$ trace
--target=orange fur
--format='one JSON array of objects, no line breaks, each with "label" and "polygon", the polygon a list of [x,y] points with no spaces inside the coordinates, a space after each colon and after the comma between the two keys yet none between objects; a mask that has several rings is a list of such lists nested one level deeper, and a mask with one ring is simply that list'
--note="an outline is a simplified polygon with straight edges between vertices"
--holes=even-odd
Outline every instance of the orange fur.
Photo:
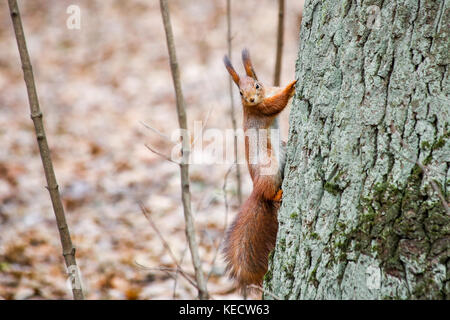
[{"label": "orange fur", "polygon": [[256,80],[257,80],[257,77],[254,71],[251,61],[249,53],[247,49],[244,49],[242,52],[242,58],[244,65],[245,70],[247,75],[248,76]]},{"label": "orange fur", "polygon": [[281,201],[282,196],[283,192],[283,191],[281,188],[277,193],[273,199],[273,201]]},{"label": "orange fur", "polygon": [[259,108],[263,114],[270,116],[271,115],[275,115],[281,112],[286,106],[290,98],[293,96],[295,88],[296,80],[294,80],[282,91],[270,97],[266,97]]},{"label": "orange fur", "polygon": [[253,284],[261,284],[264,275],[267,271],[268,259],[269,254],[274,248],[278,226],[277,219],[277,212],[279,207],[279,203],[264,199],[258,193],[253,192],[243,205],[237,216],[228,230],[226,239],[224,252],[227,263],[227,269],[231,277],[237,280],[239,285],[243,288],[248,285]]},{"label": "orange fur", "polygon": [[[239,88],[243,107],[245,140],[245,154],[250,175],[253,182],[253,190],[250,196],[242,206],[238,214],[229,228],[226,235],[224,253],[227,264],[227,269],[231,277],[236,279],[241,289],[251,284],[261,284],[264,275],[267,271],[268,255],[274,249],[278,227],[277,215],[282,195],[281,185],[283,176],[284,162],[284,153],[279,159],[274,152],[270,135],[270,127],[276,117],[286,106],[294,93],[296,80],[292,82],[283,89],[275,88],[268,88],[267,92],[274,93],[270,96],[266,96],[266,91],[263,85],[257,80],[248,51],[244,49],[242,56],[247,76],[238,76],[228,58],[224,59],[226,68]],[[258,139],[258,135],[254,136],[247,134],[250,129],[265,130],[266,145],[262,146],[253,139]],[[256,161],[250,161],[250,147],[256,145],[258,149]],[[270,174],[266,174],[264,169],[273,168]],[[266,147],[267,152],[265,154],[260,147]]]}]

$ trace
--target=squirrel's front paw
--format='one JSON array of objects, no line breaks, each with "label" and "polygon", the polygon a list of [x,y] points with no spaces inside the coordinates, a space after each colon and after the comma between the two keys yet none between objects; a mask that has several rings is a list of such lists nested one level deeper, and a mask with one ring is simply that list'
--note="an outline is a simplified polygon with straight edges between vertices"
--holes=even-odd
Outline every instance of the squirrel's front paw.
[{"label": "squirrel's front paw", "polygon": [[288,86],[289,90],[289,97],[292,97],[294,95],[295,91],[295,85],[297,81],[298,80],[296,80],[292,81]]},{"label": "squirrel's front paw", "polygon": [[278,202],[280,202],[282,197],[283,191],[281,188],[279,191],[278,189],[278,191],[272,200]]}]

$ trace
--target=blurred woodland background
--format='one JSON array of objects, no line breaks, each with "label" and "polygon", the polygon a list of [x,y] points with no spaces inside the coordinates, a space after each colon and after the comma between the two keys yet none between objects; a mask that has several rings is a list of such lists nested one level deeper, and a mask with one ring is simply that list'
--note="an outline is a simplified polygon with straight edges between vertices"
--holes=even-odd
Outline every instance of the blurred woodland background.
[{"label": "blurred woodland background", "polygon": [[[179,167],[148,151],[146,144],[170,155],[170,145],[160,136],[145,127],[143,122],[170,136],[178,126],[175,108],[175,99],[159,3],[155,0],[104,1],[28,0],[19,3],[48,140],[73,242],[77,249],[77,261],[82,273],[87,299],[187,299],[196,297],[197,291],[181,277],[176,281],[158,267],[175,267],[139,207],[140,200],[151,212],[152,218],[178,258],[184,257],[182,265],[188,273],[194,273],[185,238],[180,192]],[[30,113],[17,47],[6,1],[1,1],[0,9],[0,299],[68,299],[73,296],[68,288],[60,241],[46,185]],[[229,88],[228,75],[221,59],[227,51],[226,1],[193,1],[171,0],[171,17],[186,104],[189,127],[192,131],[194,121],[209,119],[205,128],[231,129]],[[239,73],[243,70],[240,55],[242,48],[247,47],[250,51],[257,74],[265,85],[273,85],[278,9],[277,0],[256,1],[232,1],[232,61]],[[192,206],[195,217],[200,253],[205,273],[209,272],[223,231],[226,212],[222,188],[229,165],[191,165]],[[293,79],[303,1],[286,1],[284,45],[281,79],[282,86]],[[210,294],[217,299],[241,298],[224,273],[224,262],[219,255],[208,283]],[[230,206],[228,220],[232,219],[238,208],[234,175],[229,175],[226,188]],[[78,5],[81,10],[81,30],[66,28],[68,5]],[[251,181],[245,165],[242,165],[244,199],[251,190]],[[287,140],[289,110],[281,115],[282,139]],[[242,124],[240,103],[237,90],[233,87],[238,127]],[[135,262],[154,269],[148,270],[139,267]]]}]

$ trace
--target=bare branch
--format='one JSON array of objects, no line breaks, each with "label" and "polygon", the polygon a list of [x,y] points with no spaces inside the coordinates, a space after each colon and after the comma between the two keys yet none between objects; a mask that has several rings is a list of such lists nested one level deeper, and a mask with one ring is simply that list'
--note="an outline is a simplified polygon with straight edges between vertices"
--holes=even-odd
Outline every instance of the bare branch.
[{"label": "bare branch", "polygon": [[19,10],[16,0],[8,0],[9,7],[22,65],[28,96],[32,120],[34,124],[36,135],[47,183],[47,188],[49,192],[58,228],[63,251],[63,255],[72,284],[72,292],[75,300],[80,300],[85,299],[81,287],[81,279],[76,262],[75,255],[75,248],[72,244],[71,238],[59,192],[56,178],[46,137],[42,118],[43,116],[39,106],[32,68],[28,52]]},{"label": "bare branch", "polygon": [[252,284],[252,285],[247,286],[250,288],[256,289],[270,296],[276,300],[281,300],[280,298],[271,292],[265,289],[260,286]]},{"label": "bare branch", "polygon": [[[183,158],[180,164],[180,170],[182,194],[182,200],[184,212],[186,237],[188,241],[194,267],[198,289],[198,295],[199,299],[208,299],[208,294],[206,284],[202,270],[201,261],[199,256],[191,207],[191,200],[189,174],[189,166],[186,159],[189,159],[190,149],[190,142],[183,138],[182,143],[182,154]],[[180,129],[187,131],[187,123],[184,96],[183,97],[175,46],[167,0],[160,0],[160,7],[167,43],[172,77],[175,91],[178,120]]]},{"label": "bare branch", "polygon": [[[201,134],[203,134],[203,132],[206,126],[208,121],[213,108],[213,105],[211,105],[204,120],[203,121],[201,130]],[[195,136],[197,137],[194,137],[194,141],[192,142],[191,146],[193,149],[196,143],[199,138],[199,136]]]},{"label": "bare branch", "polygon": [[145,143],[146,148],[147,148],[152,152],[168,161],[173,163],[179,165],[180,163],[173,160],[168,156],[154,149],[150,146],[146,144]]},{"label": "bare branch", "polygon": [[279,86],[280,84],[281,73],[282,55],[284,40],[283,42],[284,32],[284,0],[278,0],[278,21],[277,38],[276,59],[274,77],[274,86]]},{"label": "bare branch", "polygon": [[[179,269],[177,268],[174,279],[173,296],[174,301],[176,298],[176,293],[177,283],[179,271]],[[183,251],[180,261],[180,265],[181,265],[184,259],[186,251],[187,251],[188,247],[187,243]]]},{"label": "bare branch", "polygon": [[[242,181],[241,176],[240,167],[238,163],[238,155],[237,136],[236,132],[237,130],[235,104],[234,106],[233,93],[233,83],[231,77],[229,77],[229,91],[231,107],[231,118],[234,135],[234,158],[236,166],[236,170],[237,192],[239,205],[242,205]],[[227,38],[228,52],[228,56],[231,60],[232,52],[232,47],[231,24],[231,0],[227,0]]]},{"label": "bare branch", "polygon": [[[278,0],[278,18],[277,37],[276,58],[274,76],[274,86],[279,86],[280,84],[281,73],[282,57],[283,48],[284,40],[283,42],[284,32],[284,0]],[[279,129],[280,126],[278,117],[276,117],[271,127],[271,128],[275,129]]]},{"label": "bare branch", "polygon": [[[195,232],[191,208],[189,184],[189,168],[186,159],[189,159],[190,149],[190,142],[183,138],[182,143],[182,154],[183,158],[182,162],[178,163],[180,167],[182,191],[182,200],[186,225],[185,231],[189,246],[195,271],[199,294],[199,299],[207,299],[208,295],[202,272],[200,259],[198,253],[198,248],[195,236]],[[168,6],[166,0],[160,0],[160,5],[166,37],[169,55],[171,71],[174,85],[178,118],[180,129],[187,130],[187,123],[184,99],[182,92],[174,42],[173,37]],[[163,155],[147,146],[152,151],[162,156]],[[169,160],[168,156],[163,157]]]},{"label": "bare branch", "polygon": [[225,215],[224,226],[223,228],[221,237],[216,249],[213,259],[211,263],[211,268],[207,278],[208,281],[210,277],[211,277],[218,254],[222,242],[224,238],[228,223],[228,218],[229,206],[227,197],[227,193],[226,189],[228,176],[232,170],[234,166],[234,164],[230,166],[225,175],[222,189],[224,197],[225,209]]},{"label": "bare branch", "polygon": [[[142,203],[139,203],[142,212],[148,221],[162,243],[164,248],[171,258],[174,264],[175,264],[181,275],[187,279],[189,278],[189,281],[193,281],[182,268],[176,258],[167,242],[164,238],[156,225],[151,218],[151,217],[148,211]],[[195,286],[198,290],[198,285],[194,283]]]},{"label": "bare branch", "polygon": [[174,279],[176,279],[176,276],[172,274],[175,273],[177,276],[177,273],[181,274],[183,278],[187,280],[189,284],[191,284],[194,288],[198,289],[198,287],[195,282],[191,279],[189,275],[183,271],[182,273],[180,268],[179,270],[178,266],[177,268],[159,267],[147,267],[141,264],[136,261],[133,262],[140,268],[144,270],[157,271],[162,271],[167,273]]},{"label": "bare branch", "polygon": [[174,145],[174,144],[169,137],[155,128],[141,121],[140,122],[141,124],[148,129],[154,132],[160,136],[165,140],[171,144]]}]

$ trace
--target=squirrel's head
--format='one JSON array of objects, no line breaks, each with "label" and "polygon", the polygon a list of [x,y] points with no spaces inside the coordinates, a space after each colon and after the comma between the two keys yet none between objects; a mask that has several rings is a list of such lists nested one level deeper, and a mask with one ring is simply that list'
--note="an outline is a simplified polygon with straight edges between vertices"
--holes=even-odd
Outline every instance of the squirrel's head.
[{"label": "squirrel's head", "polygon": [[224,57],[224,63],[233,80],[239,88],[241,97],[243,104],[249,106],[253,106],[258,104],[263,101],[265,95],[265,91],[263,85],[259,82],[253,69],[248,50],[244,49],[242,52],[242,57],[246,74],[245,76],[240,77],[236,72],[227,56]]}]

